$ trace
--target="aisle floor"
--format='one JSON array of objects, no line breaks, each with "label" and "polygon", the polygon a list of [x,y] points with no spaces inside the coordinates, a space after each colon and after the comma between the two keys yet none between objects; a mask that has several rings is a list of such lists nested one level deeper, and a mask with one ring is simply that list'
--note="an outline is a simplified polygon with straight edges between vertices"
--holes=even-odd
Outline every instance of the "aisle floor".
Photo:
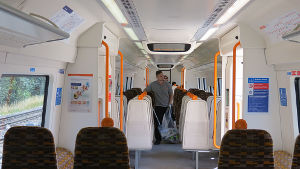
[{"label": "aisle floor", "polygon": [[[195,169],[195,160],[193,160],[193,156],[192,152],[187,152],[182,150],[181,145],[177,144],[178,145],[172,144],[161,144],[152,147],[154,148],[150,151],[146,151],[142,152],[140,161],[139,165],[139,169]],[[215,152],[199,152],[199,169],[214,169],[217,167],[218,157],[218,152],[214,151]],[[130,155],[131,161],[130,159],[132,169],[134,168],[134,152],[131,152]]]}]

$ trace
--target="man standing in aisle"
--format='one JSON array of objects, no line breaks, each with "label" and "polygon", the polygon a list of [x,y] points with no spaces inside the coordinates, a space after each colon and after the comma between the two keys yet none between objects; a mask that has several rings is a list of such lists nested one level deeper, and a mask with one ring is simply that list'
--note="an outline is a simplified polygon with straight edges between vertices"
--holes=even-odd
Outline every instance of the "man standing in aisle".
[{"label": "man standing in aisle", "polygon": [[[160,123],[161,124],[165,113],[170,105],[172,104],[173,97],[173,93],[172,88],[170,84],[164,80],[164,76],[162,72],[163,71],[157,71],[156,74],[157,81],[152,82],[152,83],[144,90],[148,92],[152,91],[154,93],[155,97],[155,111],[157,116]],[[161,140],[161,136],[159,131],[158,128],[158,123],[156,118],[154,117],[155,132],[155,136],[156,140],[154,144],[156,145],[160,144]]]}]

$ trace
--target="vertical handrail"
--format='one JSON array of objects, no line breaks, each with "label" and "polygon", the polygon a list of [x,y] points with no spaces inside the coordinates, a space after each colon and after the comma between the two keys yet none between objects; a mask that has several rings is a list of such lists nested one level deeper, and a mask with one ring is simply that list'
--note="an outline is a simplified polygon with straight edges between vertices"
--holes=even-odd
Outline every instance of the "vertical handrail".
[{"label": "vertical handrail", "polygon": [[240,40],[238,43],[236,43],[233,49],[233,69],[232,90],[232,129],[235,129],[235,104],[236,106],[235,102],[236,86],[236,53],[237,47],[241,45],[241,44]]},{"label": "vertical handrail", "polygon": [[240,114],[240,104],[241,103],[237,102],[237,120],[241,119]]},{"label": "vertical handrail", "polygon": [[146,67],[146,87],[148,87],[149,83],[148,84],[149,80],[148,81],[149,78],[149,69],[150,68]]},{"label": "vertical handrail", "polygon": [[216,58],[220,55],[220,51],[219,51],[215,54],[214,63],[214,123],[213,138],[213,142],[214,146],[218,149],[220,149],[220,147],[221,146],[217,145],[216,140],[216,124],[217,108],[216,100],[217,98],[217,59],[219,58]]},{"label": "vertical handrail", "polygon": [[120,68],[120,130],[123,131],[123,55],[121,51],[118,51],[118,53],[120,56],[120,65],[121,63]]},{"label": "vertical handrail", "polygon": [[109,117],[108,108],[109,91],[109,74],[108,76],[109,72],[109,48],[108,44],[104,41],[102,41],[102,43],[106,48],[106,68],[105,83],[105,117],[107,118]]},{"label": "vertical handrail", "polygon": [[181,86],[184,90],[184,72],[185,68],[182,68],[181,71]]},{"label": "vertical handrail", "polygon": [[147,66],[148,72],[148,80],[147,83],[149,87],[150,79],[150,70]]}]

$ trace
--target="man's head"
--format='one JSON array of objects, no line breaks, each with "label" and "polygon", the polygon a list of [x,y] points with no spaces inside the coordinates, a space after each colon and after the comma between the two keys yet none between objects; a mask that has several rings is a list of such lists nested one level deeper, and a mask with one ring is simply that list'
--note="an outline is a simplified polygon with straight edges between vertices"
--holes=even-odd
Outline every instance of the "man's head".
[{"label": "man's head", "polygon": [[172,86],[176,86],[176,82],[172,82]]},{"label": "man's head", "polygon": [[156,77],[158,81],[164,81],[164,77],[163,72],[159,70],[160,71],[156,71]]}]

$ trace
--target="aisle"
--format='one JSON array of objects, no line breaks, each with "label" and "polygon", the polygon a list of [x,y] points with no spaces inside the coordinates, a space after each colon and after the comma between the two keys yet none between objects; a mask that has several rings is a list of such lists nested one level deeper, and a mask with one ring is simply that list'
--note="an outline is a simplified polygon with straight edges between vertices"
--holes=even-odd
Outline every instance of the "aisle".
[{"label": "aisle", "polygon": [[[153,147],[152,151],[142,152],[142,154],[140,162],[140,168],[138,169],[195,169],[195,160],[192,159],[192,153],[190,152],[186,152],[181,149],[181,145],[165,144],[160,144],[162,145],[153,146]],[[199,153],[199,169],[215,169],[217,166],[217,159],[218,153],[214,152],[212,153]],[[131,165],[133,168],[134,164],[134,154],[132,151],[131,156]],[[213,156],[215,159],[211,159]]]}]

